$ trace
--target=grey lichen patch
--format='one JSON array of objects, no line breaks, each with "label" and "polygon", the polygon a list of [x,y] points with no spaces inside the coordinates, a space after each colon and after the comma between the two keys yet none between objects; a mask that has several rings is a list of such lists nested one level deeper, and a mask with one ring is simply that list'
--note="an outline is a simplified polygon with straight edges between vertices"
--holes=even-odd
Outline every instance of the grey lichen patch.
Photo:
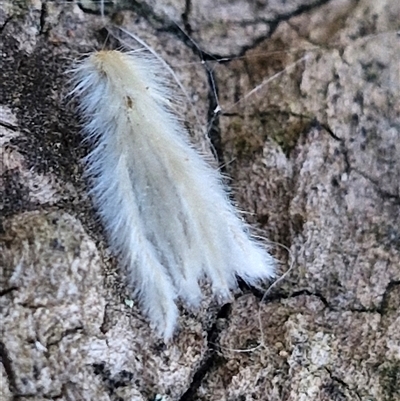
[{"label": "grey lichen patch", "polygon": [[[385,326],[380,325],[382,318],[376,313],[333,311],[315,295],[295,295],[260,306],[253,296],[248,295],[240,298],[234,303],[229,327],[221,333],[219,350],[225,362],[218,367],[216,374],[207,377],[197,395],[199,400],[216,400],[222,397],[241,399],[265,400],[265,393],[272,400],[318,400],[335,399],[346,400],[361,399],[388,400],[395,399],[398,394],[395,382],[399,373],[398,359],[395,350],[390,351],[383,345],[388,337],[394,344],[400,340],[399,333],[387,333]],[[377,364],[386,357],[387,361],[376,370]],[[397,318],[391,318],[393,324]],[[222,377],[224,381],[222,386],[220,381]],[[349,375],[349,370],[355,374]]]},{"label": "grey lichen patch", "polygon": [[204,2],[192,2],[191,10],[194,16],[191,23],[193,39],[204,49],[209,53],[223,55],[240,54],[244,48],[249,48],[253,47],[255,42],[259,43],[262,38],[267,38],[280,22],[287,20],[290,16],[294,16],[302,11],[317,8],[322,2],[318,0],[294,0],[289,2],[275,1],[264,1],[250,2],[243,0],[238,0],[229,2],[217,3],[212,6]]},{"label": "grey lichen patch", "polygon": [[[32,1],[23,0],[19,1],[10,1],[6,0],[5,3],[4,8],[7,14],[6,20],[7,24],[4,25],[1,34],[5,35],[10,32],[9,27],[12,31],[15,27],[18,31],[18,35],[14,34],[14,45],[20,49],[29,53],[34,48],[41,30],[41,15],[43,8],[43,2],[38,0]],[[26,29],[20,29],[23,25]]]},{"label": "grey lichen patch", "polygon": [[[82,349],[90,340],[92,335],[99,335],[105,307],[102,266],[95,244],[87,235],[78,221],[70,215],[59,212],[32,212],[19,215],[6,221],[3,226],[4,232],[1,239],[1,291],[5,294],[2,298],[3,309],[1,318],[3,330],[2,340],[7,350],[15,378],[17,390],[19,394],[52,395],[59,394],[63,383],[75,374],[75,370],[86,356],[82,354]],[[50,372],[59,378],[54,380],[49,377]],[[73,360],[69,358],[77,353]]]},{"label": "grey lichen patch", "polygon": [[[2,319],[4,330],[3,340],[9,355],[17,394],[43,396],[59,396],[64,391],[71,395],[69,399],[80,400],[83,394],[95,394],[95,398],[108,400],[108,396],[144,394],[148,399],[157,392],[169,392],[176,400],[189,384],[192,369],[199,364],[206,350],[206,345],[202,327],[193,317],[182,319],[179,340],[167,347],[158,340],[136,306],[132,309],[122,304],[121,293],[111,295],[106,288],[100,256],[93,241],[87,235],[79,221],[67,214],[57,211],[22,213],[5,221],[1,240],[0,265],[4,270],[0,273],[3,312]],[[160,381],[159,371],[174,371],[173,382],[168,374]],[[78,375],[82,380],[78,382],[74,381]]]},{"label": "grey lichen patch", "polygon": [[14,294],[14,302],[34,307],[73,302],[76,297],[82,297],[82,301],[87,302],[90,297],[96,297],[96,293],[101,300],[101,289],[103,278],[101,265],[98,253],[94,244],[84,231],[80,223],[70,215],[59,212],[28,212],[5,221],[3,225],[2,250],[3,265],[8,274],[1,276],[9,278],[1,284],[3,289],[10,287],[18,288],[18,294]]}]

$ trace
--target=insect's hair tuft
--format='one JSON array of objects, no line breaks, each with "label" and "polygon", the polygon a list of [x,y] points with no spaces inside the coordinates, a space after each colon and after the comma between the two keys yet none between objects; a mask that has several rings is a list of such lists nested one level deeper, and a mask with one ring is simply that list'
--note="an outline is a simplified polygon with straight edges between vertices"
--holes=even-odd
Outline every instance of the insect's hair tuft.
[{"label": "insect's hair tuft", "polygon": [[237,285],[236,275],[250,284],[273,277],[274,261],[262,246],[249,237],[246,227],[229,201],[220,176],[194,149],[183,126],[171,109],[174,98],[160,63],[143,51],[123,52],[105,50],[92,54],[74,68],[75,84],[74,95],[80,98],[80,109],[84,122],[84,136],[93,142],[93,149],[86,159],[87,173],[91,178],[93,199],[108,235],[109,243],[125,268],[130,288],[160,334],[167,340],[171,338],[176,327],[178,311],[175,301],[178,297],[193,305],[198,305],[202,297],[199,281],[204,275],[210,280],[214,294],[226,299]]}]

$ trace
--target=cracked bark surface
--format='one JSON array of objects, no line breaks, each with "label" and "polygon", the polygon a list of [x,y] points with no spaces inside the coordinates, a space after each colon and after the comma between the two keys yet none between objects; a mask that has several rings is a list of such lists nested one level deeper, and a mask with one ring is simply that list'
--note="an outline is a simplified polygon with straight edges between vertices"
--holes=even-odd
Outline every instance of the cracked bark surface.
[{"label": "cracked bark surface", "polygon": [[[1,189],[0,296],[1,312],[0,373],[1,399],[118,400],[246,400],[363,400],[388,401],[400,399],[400,190],[400,35],[400,3],[391,0],[271,1],[202,1],[106,1],[104,20],[99,14],[99,5],[89,0],[79,2],[3,1],[0,6],[1,61],[0,100]],[[290,258],[284,248],[272,245],[273,254],[281,261],[280,274],[292,267],[288,275],[267,294],[244,286],[231,305],[220,308],[208,297],[197,314],[182,309],[179,332],[169,346],[156,338],[135,303],[131,309],[124,301],[129,297],[115,259],[111,256],[88,195],[80,160],[89,149],[82,145],[74,103],[67,100],[67,71],[73,59],[95,49],[119,45],[103,28],[115,24],[139,35],[172,65],[193,103],[183,111],[196,141],[203,150],[211,151],[202,129],[208,125],[218,159],[229,178],[233,192],[248,221],[267,238],[290,249]]]}]

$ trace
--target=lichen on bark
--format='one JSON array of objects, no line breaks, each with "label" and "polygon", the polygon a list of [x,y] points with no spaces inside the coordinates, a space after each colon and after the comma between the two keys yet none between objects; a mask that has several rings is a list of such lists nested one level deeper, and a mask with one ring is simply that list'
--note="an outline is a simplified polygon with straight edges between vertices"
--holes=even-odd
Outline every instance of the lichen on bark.
[{"label": "lichen on bark", "polygon": [[[106,2],[103,17],[96,1],[4,1],[0,7],[0,144],[1,238],[0,243],[1,365],[1,397],[8,401],[15,397],[106,400],[241,400],[394,400],[399,398],[400,346],[400,232],[399,228],[400,124],[400,36],[400,5],[394,1],[353,0],[235,1],[217,2],[166,1]],[[125,302],[129,296],[115,258],[109,253],[102,228],[91,203],[80,160],[90,149],[81,142],[79,121],[72,101],[68,100],[68,70],[73,60],[95,49],[119,47],[119,42],[104,29],[116,24],[140,36],[171,65],[187,91],[182,115],[200,149],[216,156],[232,190],[232,195],[256,233],[289,249],[271,243],[273,253],[281,263],[279,273],[291,272],[266,295],[259,289],[242,287],[232,304],[221,308],[210,297],[195,314],[184,310],[175,342],[166,346],[154,334],[135,303]],[[211,136],[214,152],[203,132]]]}]

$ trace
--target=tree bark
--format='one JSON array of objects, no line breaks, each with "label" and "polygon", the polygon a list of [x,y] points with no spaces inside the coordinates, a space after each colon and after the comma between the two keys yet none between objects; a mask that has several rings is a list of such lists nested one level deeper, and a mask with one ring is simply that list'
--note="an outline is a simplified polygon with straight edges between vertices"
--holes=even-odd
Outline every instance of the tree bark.
[{"label": "tree bark", "polygon": [[[270,400],[366,400],[386,401],[400,399],[400,161],[400,3],[393,0],[208,1],[86,1],[4,0],[0,6],[0,85],[1,205],[0,276],[1,332],[0,351],[1,399],[118,400]],[[216,158],[232,189],[232,195],[256,234],[268,238],[270,249],[279,262],[278,276],[288,273],[268,291],[243,286],[231,304],[222,307],[207,295],[200,311],[181,310],[180,329],[170,345],[159,340],[136,304],[131,301],[116,259],[108,250],[104,233],[91,202],[81,160],[91,149],[82,143],[75,101],[67,96],[70,89],[66,71],[85,53],[103,48],[142,47],[118,28],[136,34],[169,63],[187,92],[182,94],[183,116],[198,147]]]}]

